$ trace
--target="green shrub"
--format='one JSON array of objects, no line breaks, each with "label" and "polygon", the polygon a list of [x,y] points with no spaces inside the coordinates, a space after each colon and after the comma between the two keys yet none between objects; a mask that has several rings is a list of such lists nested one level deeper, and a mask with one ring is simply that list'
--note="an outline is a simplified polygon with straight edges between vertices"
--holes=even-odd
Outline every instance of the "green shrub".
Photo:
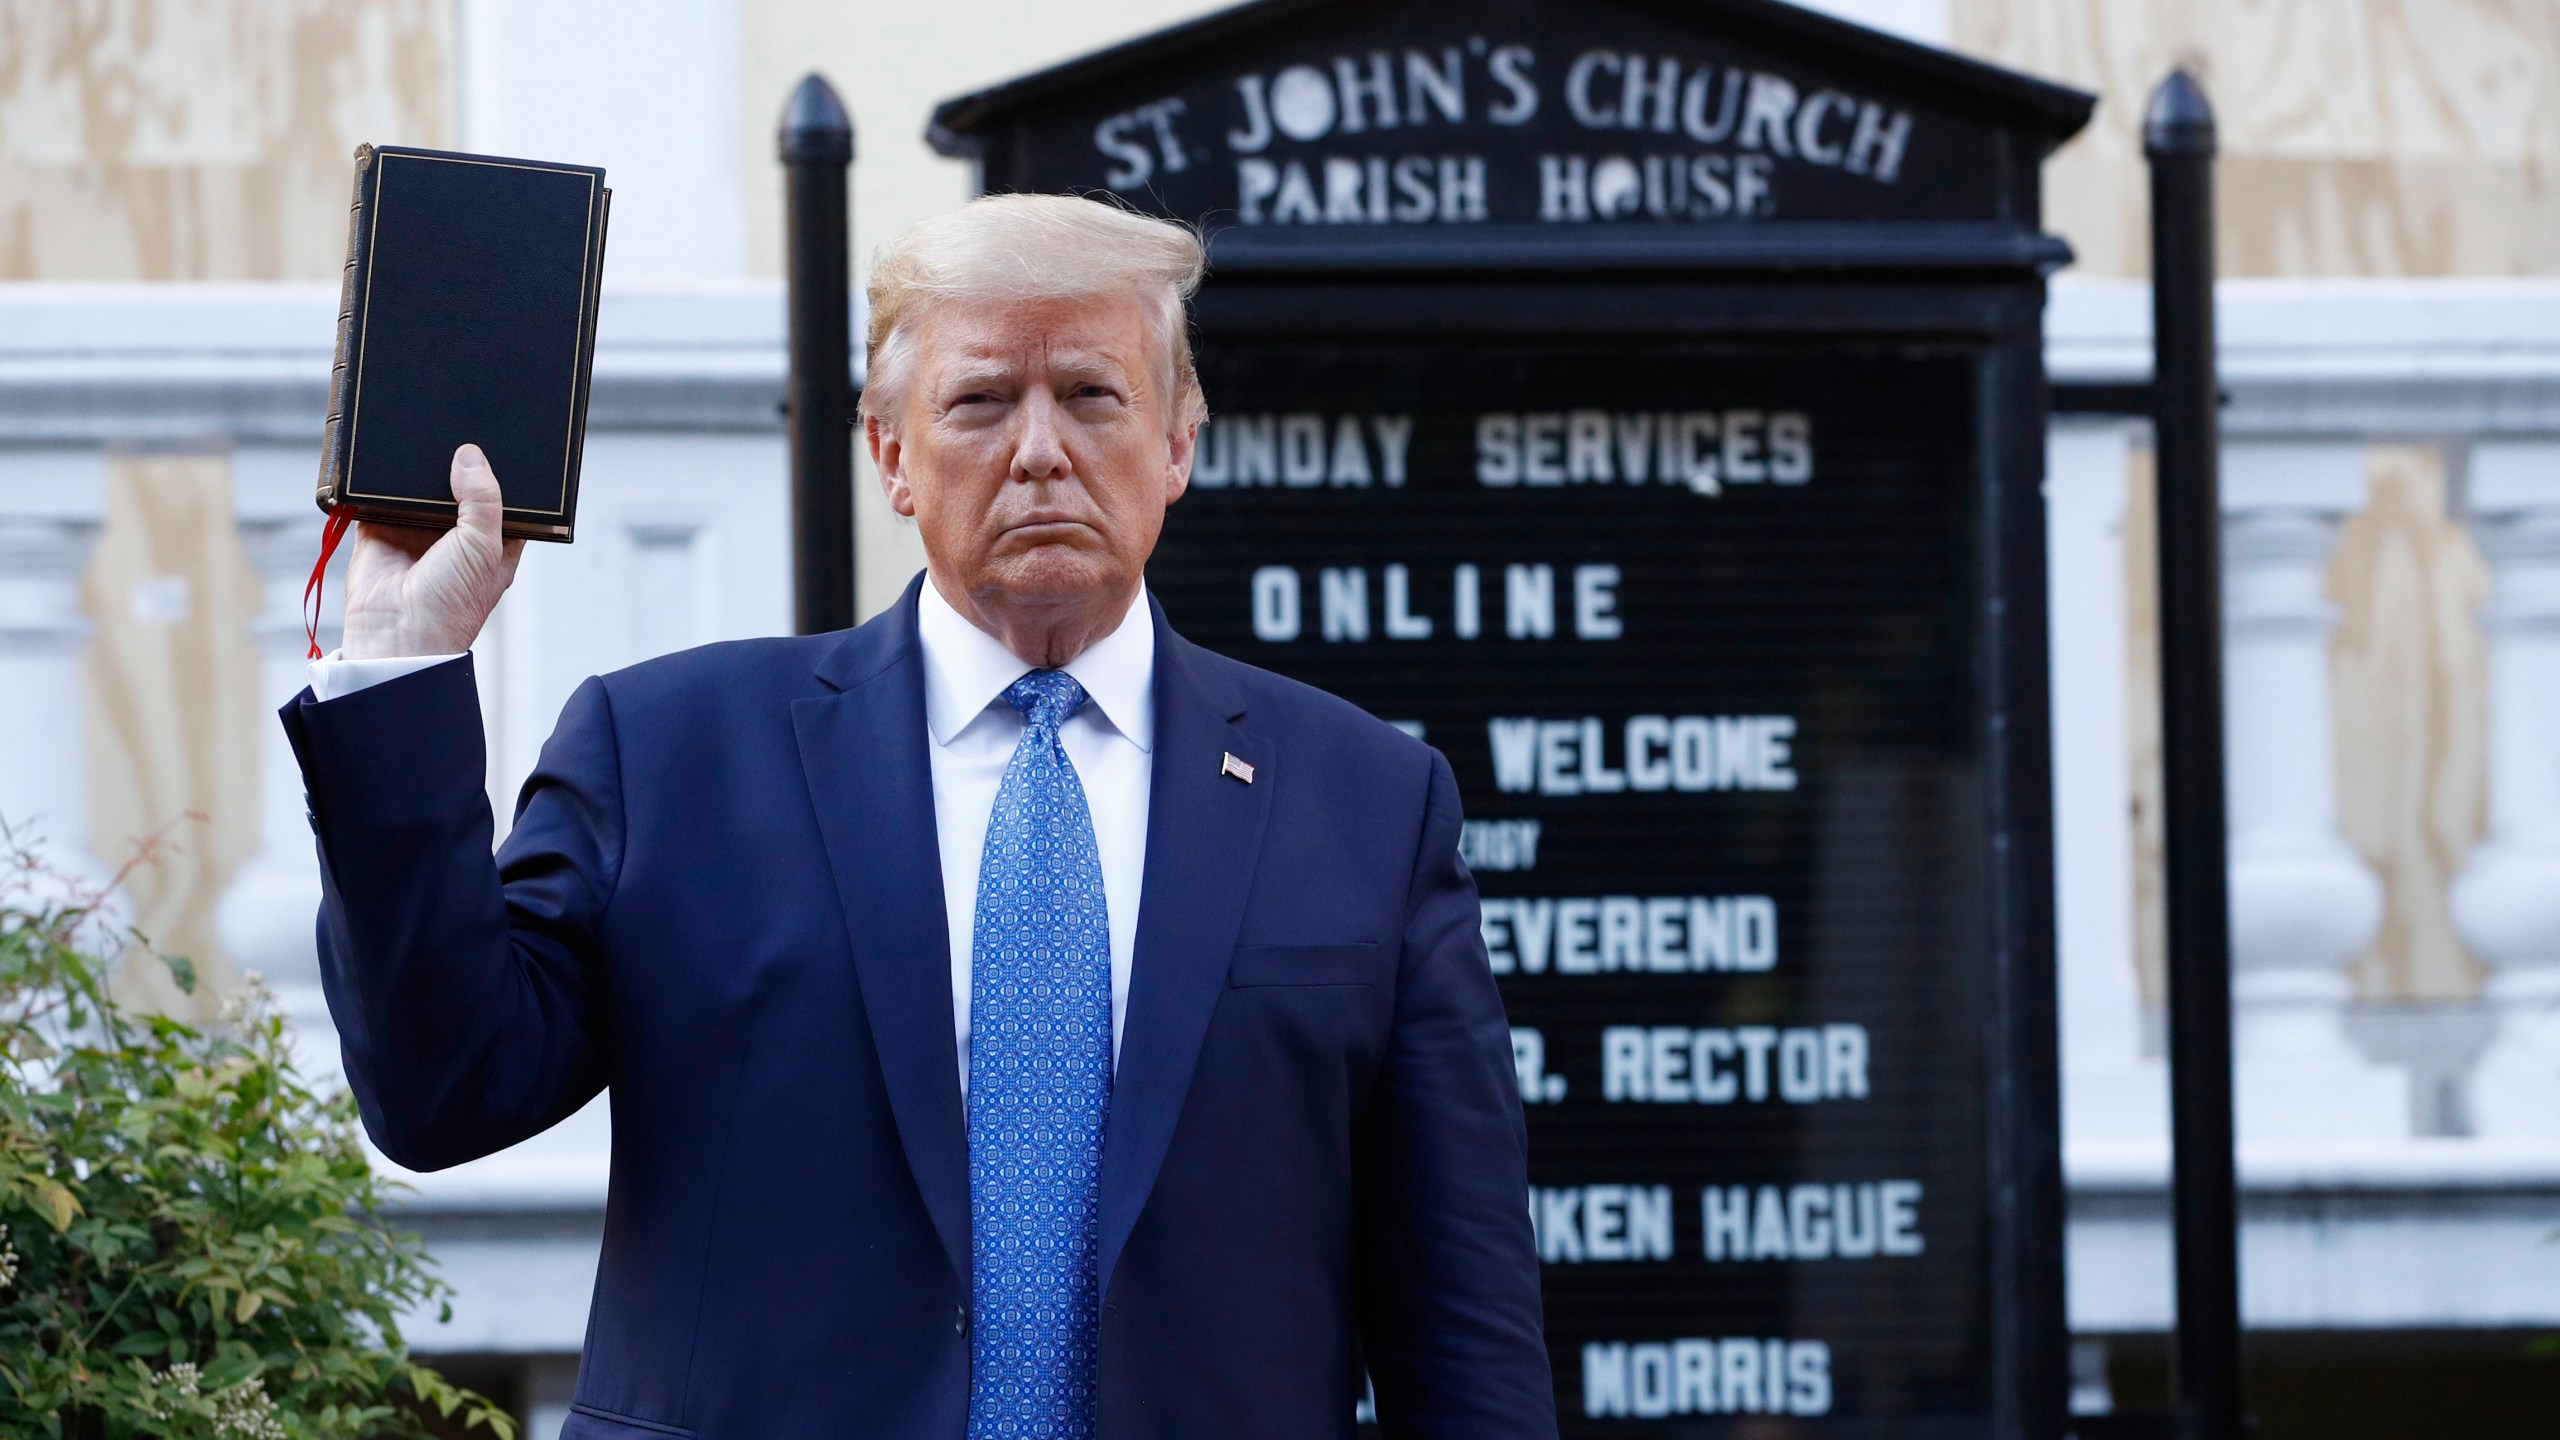
[{"label": "green shrub", "polygon": [[485,1398],[457,1388],[408,1358],[397,1317],[448,1301],[416,1237],[390,1229],[382,1215],[394,1186],[373,1173],[358,1142],[352,1098],[314,1093],[292,1069],[283,1022],[254,990],[209,1030],[118,1009],[105,986],[115,964],[162,963],[191,991],[193,969],[105,921],[98,896],[66,885],[0,827],[0,1438],[229,1440],[425,1436],[424,1407],[512,1440],[514,1425]]}]

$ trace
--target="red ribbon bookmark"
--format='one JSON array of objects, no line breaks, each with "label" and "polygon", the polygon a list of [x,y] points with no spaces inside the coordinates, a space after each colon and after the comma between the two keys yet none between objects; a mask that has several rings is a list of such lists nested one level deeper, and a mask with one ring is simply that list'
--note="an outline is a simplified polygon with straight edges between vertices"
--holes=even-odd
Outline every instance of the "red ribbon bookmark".
[{"label": "red ribbon bookmark", "polygon": [[326,569],[353,519],[352,512],[338,508],[330,513],[324,525],[319,555],[308,580],[303,599],[307,637],[309,642],[308,659],[322,660],[323,654],[317,638]]}]

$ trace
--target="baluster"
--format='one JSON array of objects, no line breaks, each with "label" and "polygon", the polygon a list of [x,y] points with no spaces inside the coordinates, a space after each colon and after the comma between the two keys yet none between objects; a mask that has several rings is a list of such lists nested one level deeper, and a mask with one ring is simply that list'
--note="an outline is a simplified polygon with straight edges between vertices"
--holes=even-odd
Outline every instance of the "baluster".
[{"label": "baluster", "polygon": [[2491,968],[2482,993],[2497,1028],[2470,1073],[2468,1110],[2474,1131],[2485,1138],[2560,1140],[2560,443],[2492,442],[2476,448],[2472,469],[2473,538],[2491,569],[2490,593],[2479,615],[2489,646],[2488,835],[2453,884],[2453,916],[2467,945]]},{"label": "baluster", "polygon": [[[96,515],[20,514],[0,518],[0,815],[24,841],[36,840],[45,865],[71,888],[43,884],[31,898],[40,903],[60,902],[77,890],[104,885],[114,871],[92,851],[89,821],[83,663],[93,626],[82,606],[82,578],[104,527]],[[107,913],[122,918],[125,908],[115,904]]]},{"label": "baluster", "polygon": [[2338,833],[2328,648],[2339,613],[2325,593],[2325,572],[2346,514],[2361,505],[2364,491],[2362,448],[2351,444],[2246,443],[2230,446],[2225,459],[2225,668],[2234,977],[2234,1036],[2240,1134],[2244,1143],[2392,1139],[2408,1134],[2407,1080],[2361,1053],[2344,1028],[2354,989],[2347,967],[2378,932],[2383,901],[2377,878]]}]

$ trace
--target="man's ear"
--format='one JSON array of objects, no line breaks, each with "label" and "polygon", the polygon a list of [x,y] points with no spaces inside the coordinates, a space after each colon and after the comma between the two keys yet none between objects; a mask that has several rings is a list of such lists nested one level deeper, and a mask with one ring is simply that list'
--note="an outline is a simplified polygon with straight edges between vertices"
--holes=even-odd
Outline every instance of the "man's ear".
[{"label": "man's ear", "polygon": [[866,437],[874,468],[885,497],[895,512],[901,516],[912,519],[916,513],[912,488],[904,468],[903,447],[896,433],[880,416],[865,416]]},{"label": "man's ear", "polygon": [[1168,505],[1179,499],[1186,493],[1197,446],[1200,424],[1193,422],[1175,431],[1168,439],[1168,470],[1165,500]]}]

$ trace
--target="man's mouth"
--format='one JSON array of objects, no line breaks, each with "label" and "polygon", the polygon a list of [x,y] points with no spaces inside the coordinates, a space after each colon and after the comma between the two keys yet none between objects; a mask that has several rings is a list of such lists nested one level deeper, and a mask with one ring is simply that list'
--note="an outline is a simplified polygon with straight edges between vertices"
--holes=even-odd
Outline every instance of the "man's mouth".
[{"label": "man's mouth", "polygon": [[1055,543],[1068,538],[1075,532],[1090,532],[1093,527],[1081,520],[1067,515],[1037,512],[1006,527],[1002,538],[1031,543]]}]

